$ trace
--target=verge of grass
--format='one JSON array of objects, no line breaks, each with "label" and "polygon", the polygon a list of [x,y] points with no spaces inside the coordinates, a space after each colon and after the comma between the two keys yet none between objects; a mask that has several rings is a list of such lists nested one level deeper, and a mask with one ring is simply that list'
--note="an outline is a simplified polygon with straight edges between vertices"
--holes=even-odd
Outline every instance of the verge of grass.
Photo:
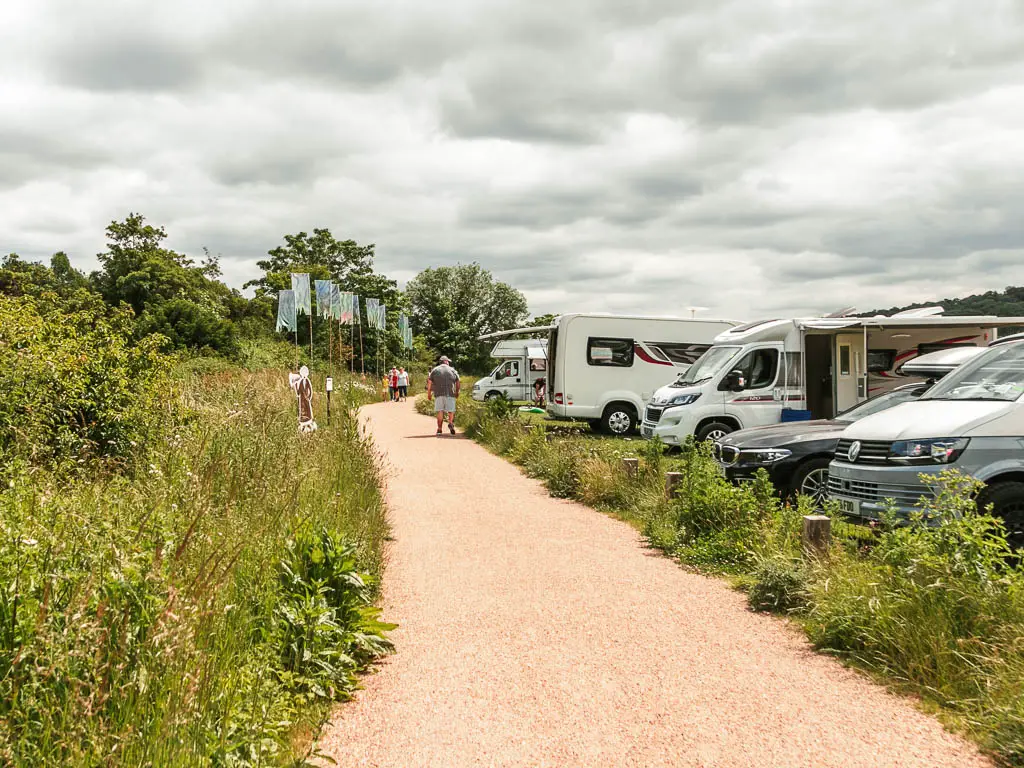
[{"label": "verge of grass", "polygon": [[181,377],[164,399],[164,433],[139,448],[134,470],[104,467],[70,472],[13,462],[4,466],[0,499],[0,764],[23,766],[161,765],[282,765],[302,762],[331,703],[348,697],[358,684],[357,673],[390,648],[373,602],[383,567],[382,545],[387,529],[374,448],[361,436],[352,410],[366,395],[358,383],[340,381],[334,395],[331,424],[318,412],[319,432],[304,436],[297,433],[294,402],[285,371],[246,372],[214,365]]}]

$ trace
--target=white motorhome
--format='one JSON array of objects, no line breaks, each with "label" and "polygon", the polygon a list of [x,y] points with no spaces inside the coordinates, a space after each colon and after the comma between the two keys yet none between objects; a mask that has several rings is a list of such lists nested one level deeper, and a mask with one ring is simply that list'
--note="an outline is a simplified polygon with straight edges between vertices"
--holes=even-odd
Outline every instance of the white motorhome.
[{"label": "white motorhome", "polygon": [[900,366],[918,355],[957,345],[983,346],[996,339],[998,327],[1024,325],[1024,318],[940,316],[941,308],[927,308],[890,316],[809,318],[765,320],[734,328],[719,335],[707,353],[673,383],[657,391],[645,410],[641,434],[677,446],[693,435],[699,440],[716,439],[735,430],[806,418],[830,418],[872,396],[917,379],[901,375]]},{"label": "white motorhome", "polygon": [[498,341],[491,351],[491,356],[500,359],[501,363],[489,375],[477,381],[474,385],[472,396],[474,400],[487,400],[502,396],[515,401],[532,400],[536,381],[547,377],[547,339],[510,339]]},{"label": "white motorhome", "polygon": [[739,324],[733,321],[575,313],[558,317],[550,327],[511,330],[482,337],[486,338],[546,330],[548,334],[547,412],[554,417],[584,419],[611,434],[628,434],[636,428],[644,403],[656,389],[698,359],[719,333]]}]

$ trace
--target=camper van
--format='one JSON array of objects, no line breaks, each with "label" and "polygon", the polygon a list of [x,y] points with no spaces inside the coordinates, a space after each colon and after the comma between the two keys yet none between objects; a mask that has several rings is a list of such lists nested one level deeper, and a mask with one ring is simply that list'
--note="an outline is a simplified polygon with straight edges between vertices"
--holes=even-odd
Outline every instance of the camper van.
[{"label": "camper van", "polygon": [[915,402],[905,403],[882,414],[870,416],[849,426],[841,435],[829,470],[828,490],[845,514],[859,518],[878,518],[889,511],[908,519],[923,497],[933,496],[935,488],[924,480],[935,480],[943,470],[958,470],[985,483],[977,499],[977,506],[1003,519],[1010,542],[1020,548],[1024,543],[1024,339],[1005,343],[997,342],[982,354],[960,366]]},{"label": "camper van", "polygon": [[715,336],[739,323],[722,320],[580,314],[560,315],[548,329],[548,413],[555,417],[581,419],[610,434],[624,435],[635,431],[645,402],[657,388],[687,368],[707,350]]},{"label": "camper van", "polygon": [[733,328],[718,336],[706,354],[673,383],[658,390],[645,408],[641,434],[677,446],[693,435],[699,440],[716,440],[735,430],[793,420],[829,419],[868,398],[921,378],[901,375],[900,366],[919,355],[956,345],[984,346],[995,339],[999,327],[1024,325],[1023,318],[940,316],[941,308],[928,308],[890,316],[805,318],[766,320]]},{"label": "camper van", "polygon": [[534,385],[538,379],[545,379],[547,371],[546,339],[512,339],[498,341],[492,349],[491,356],[500,359],[501,363],[487,376],[477,381],[474,385],[472,396],[474,400],[488,400],[499,397],[504,397],[515,401],[532,400],[534,396]]}]

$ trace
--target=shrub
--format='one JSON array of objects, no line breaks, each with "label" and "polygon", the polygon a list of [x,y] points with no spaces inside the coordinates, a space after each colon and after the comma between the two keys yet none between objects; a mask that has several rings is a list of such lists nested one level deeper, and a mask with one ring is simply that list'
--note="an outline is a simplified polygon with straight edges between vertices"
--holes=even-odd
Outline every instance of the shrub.
[{"label": "shrub", "polygon": [[158,351],[162,343],[158,337],[132,338],[131,313],[88,305],[73,311],[63,311],[48,299],[0,297],[0,392],[0,459],[23,458],[35,464],[57,464],[69,461],[85,462],[96,458],[127,459],[158,427],[166,410],[161,408],[167,386],[168,359]]},{"label": "shrub", "polygon": [[788,612],[803,608],[807,602],[807,586],[809,578],[807,568],[802,559],[778,553],[766,556],[755,556],[748,582],[748,602],[753,609],[777,612]]}]

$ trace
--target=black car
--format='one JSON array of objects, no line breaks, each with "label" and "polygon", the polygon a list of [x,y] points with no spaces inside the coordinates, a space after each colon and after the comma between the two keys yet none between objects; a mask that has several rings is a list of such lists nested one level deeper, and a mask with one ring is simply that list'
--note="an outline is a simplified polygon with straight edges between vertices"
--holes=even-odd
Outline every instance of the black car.
[{"label": "black car", "polygon": [[829,420],[793,422],[746,429],[726,435],[713,445],[714,456],[724,469],[727,478],[736,483],[751,480],[758,469],[764,468],[778,492],[784,496],[800,493],[811,497],[820,505],[827,495],[828,469],[841,433],[853,421],[919,397],[929,388],[928,383],[917,383],[904,386],[869,399]]}]

